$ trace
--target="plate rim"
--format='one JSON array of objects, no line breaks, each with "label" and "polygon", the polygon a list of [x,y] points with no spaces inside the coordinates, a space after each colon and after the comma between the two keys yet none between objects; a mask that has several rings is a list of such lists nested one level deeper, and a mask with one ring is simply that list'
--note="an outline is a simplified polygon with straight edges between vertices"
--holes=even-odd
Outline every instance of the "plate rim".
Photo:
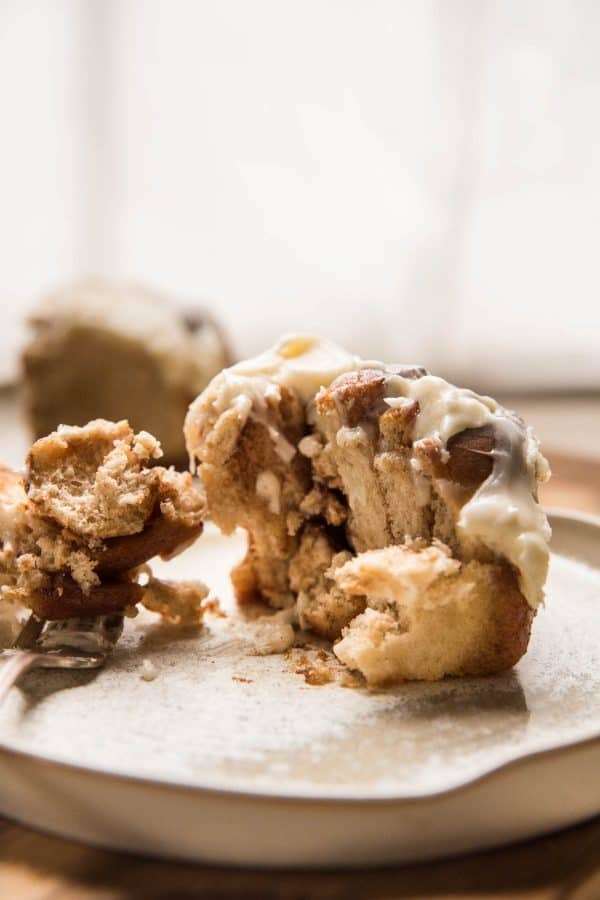
[{"label": "plate rim", "polygon": [[359,805],[416,804],[452,796],[519,766],[555,755],[566,755],[578,750],[585,750],[597,746],[600,760],[600,731],[585,738],[572,740],[553,746],[531,751],[496,764],[447,788],[435,789],[411,795],[357,793],[353,795],[331,792],[316,793],[311,788],[304,791],[264,786],[258,789],[242,785],[230,786],[216,782],[206,784],[156,778],[150,776],[115,772],[98,766],[93,767],[42,756],[6,745],[0,741],[0,756],[24,760],[39,767],[57,769],[63,773],[95,779],[106,779],[154,790],[213,795],[230,799],[304,804]]}]

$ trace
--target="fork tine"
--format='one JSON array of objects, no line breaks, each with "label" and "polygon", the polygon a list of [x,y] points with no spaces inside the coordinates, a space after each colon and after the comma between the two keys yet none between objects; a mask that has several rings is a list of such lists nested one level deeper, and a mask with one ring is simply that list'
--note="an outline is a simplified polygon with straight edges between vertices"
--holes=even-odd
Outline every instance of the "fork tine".
[{"label": "fork tine", "polygon": [[36,648],[36,643],[44,627],[45,622],[32,613],[17,637],[13,646],[15,649],[30,650]]},{"label": "fork tine", "polygon": [[124,619],[121,613],[82,617],[65,620],[42,620],[32,613],[24,625],[11,650],[4,651],[0,668],[0,706],[12,687],[24,673],[33,668],[80,669],[102,668],[116,644],[123,630]]},{"label": "fork tine", "polygon": [[5,661],[0,669],[0,707],[12,687],[24,673],[36,666],[39,655],[29,651],[25,650],[14,654]]},{"label": "fork tine", "polygon": [[123,617],[120,613],[93,617],[85,617],[63,620],[48,620],[43,623],[43,628],[36,642],[37,648],[44,652],[49,652],[62,650],[69,653],[77,652],[86,654],[107,653],[114,648],[123,630]]}]

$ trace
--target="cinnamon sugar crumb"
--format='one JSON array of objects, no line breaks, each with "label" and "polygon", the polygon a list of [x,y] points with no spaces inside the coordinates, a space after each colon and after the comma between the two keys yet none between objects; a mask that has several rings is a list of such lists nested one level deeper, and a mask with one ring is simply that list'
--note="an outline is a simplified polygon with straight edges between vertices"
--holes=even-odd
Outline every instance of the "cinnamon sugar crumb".
[{"label": "cinnamon sugar crumb", "polygon": [[330,670],[326,667],[322,665],[314,665],[301,668],[295,670],[296,674],[303,675],[305,680],[309,685],[318,686],[334,681],[334,678]]},{"label": "cinnamon sugar crumb", "polygon": [[331,652],[314,646],[305,648],[305,652],[300,653],[291,649],[286,655],[289,661],[288,671],[304,676],[305,683],[312,686],[318,686],[334,682],[343,687],[349,687],[356,688],[365,687],[365,681],[359,672],[347,670]]},{"label": "cinnamon sugar crumb", "polygon": [[[322,658],[315,660],[310,659],[305,655],[301,655],[297,661],[296,666],[293,670],[295,674],[303,675],[307,684],[316,686],[326,684],[335,680],[331,668],[323,663]],[[327,655],[322,651],[321,652],[327,660]]]},{"label": "cinnamon sugar crumb", "polygon": [[215,597],[211,597],[203,603],[202,607],[205,614],[208,613],[220,618],[228,618],[227,612],[221,607],[219,599]]}]

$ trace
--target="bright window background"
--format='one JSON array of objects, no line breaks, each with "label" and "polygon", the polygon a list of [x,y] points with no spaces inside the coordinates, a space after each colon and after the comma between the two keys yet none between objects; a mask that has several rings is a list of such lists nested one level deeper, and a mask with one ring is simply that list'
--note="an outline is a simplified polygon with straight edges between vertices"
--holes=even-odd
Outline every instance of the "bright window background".
[{"label": "bright window background", "polygon": [[592,0],[341,0],[289,2],[278,0],[5,0],[0,6],[0,305],[0,355],[4,374],[12,368],[25,310],[42,291],[82,273],[132,277],[161,287],[186,300],[211,305],[227,326],[241,355],[259,350],[286,329],[320,330],[366,355],[424,363],[459,380],[485,388],[599,388],[600,379],[600,5]]}]

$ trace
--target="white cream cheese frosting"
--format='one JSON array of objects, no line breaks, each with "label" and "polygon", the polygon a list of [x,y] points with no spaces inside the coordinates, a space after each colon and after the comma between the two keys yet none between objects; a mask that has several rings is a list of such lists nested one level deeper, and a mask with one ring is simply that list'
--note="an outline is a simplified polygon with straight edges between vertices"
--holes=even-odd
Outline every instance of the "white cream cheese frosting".
[{"label": "white cream cheese frosting", "polygon": [[267,423],[279,454],[290,459],[296,451],[269,422],[268,403],[277,400],[280,385],[291,389],[307,407],[320,389],[328,387],[340,375],[360,369],[381,369],[386,375],[386,403],[393,408],[417,401],[419,409],[414,426],[414,441],[435,440],[443,453],[450,438],[465,430],[492,425],[495,437],[492,472],[461,510],[457,525],[460,535],[476,539],[513,564],[518,572],[521,590],[530,605],[535,608],[543,599],[543,589],[548,569],[550,529],[545,515],[535,498],[536,481],[546,481],[549,474],[548,464],[540,452],[537,439],[518,417],[492,399],[455,386],[436,376],[419,373],[418,377],[404,377],[380,362],[363,360],[329,341],[309,335],[284,336],[275,346],[259,356],[239,363],[219,373],[190,408],[185,430],[190,456],[194,456],[194,437],[202,421],[235,410],[242,428],[250,415]]},{"label": "white cream cheese frosting", "polygon": [[536,608],[543,599],[543,586],[547,577],[551,531],[544,513],[535,498],[536,481],[546,481],[549,476],[549,467],[539,448],[539,444],[532,431],[513,413],[505,409],[490,397],[480,396],[467,389],[458,388],[435,376],[427,375],[415,380],[407,380],[395,375],[387,385],[396,389],[401,396],[418,401],[420,411],[416,418],[414,440],[435,439],[445,448],[450,438],[466,429],[494,426],[495,446],[491,453],[493,460],[492,472],[462,509],[457,524],[458,531],[467,536],[475,537],[495,552],[507,558],[517,568],[522,592],[532,607]]},{"label": "white cream cheese frosting", "polygon": [[[222,413],[241,397],[248,397],[254,405],[262,406],[279,384],[291,389],[307,404],[316,394],[321,387],[326,387],[341,374],[359,368],[362,363],[359,357],[352,355],[330,341],[306,335],[283,336],[273,347],[256,357],[239,362],[218,374],[211,382],[209,389],[214,396],[213,407]],[[241,412],[245,412],[245,405],[240,405]]]}]

